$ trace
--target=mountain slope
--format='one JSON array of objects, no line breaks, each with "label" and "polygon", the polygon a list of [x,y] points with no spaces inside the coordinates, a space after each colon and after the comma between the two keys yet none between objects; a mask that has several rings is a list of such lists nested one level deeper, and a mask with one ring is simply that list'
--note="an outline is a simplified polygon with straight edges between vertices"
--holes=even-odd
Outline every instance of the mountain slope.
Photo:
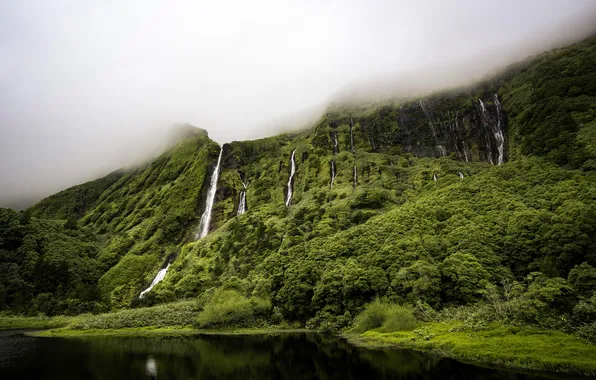
[{"label": "mountain slope", "polygon": [[[102,179],[68,189],[39,203],[20,215],[6,210],[0,224],[1,231],[0,250],[2,264],[11,268],[0,281],[9,296],[0,304],[1,308],[31,312],[38,310],[37,305],[49,297],[53,299],[52,303],[39,310],[49,314],[76,313],[128,306],[143,285],[151,280],[154,272],[168,256],[177,253],[177,246],[196,225],[206,190],[204,180],[211,170],[220,148],[209,139],[206,132],[195,128],[193,133],[187,133],[178,144],[144,167],[130,171],[114,173]],[[30,275],[31,267],[49,273],[57,264],[61,269],[49,275],[54,279],[42,288],[37,287],[38,275]],[[77,273],[79,255],[87,261],[87,265],[94,268],[92,277]],[[47,221],[34,217],[63,218],[68,221]],[[46,265],[50,257],[58,263],[50,267]],[[77,221],[78,211],[87,208],[81,219]],[[52,230],[32,226],[52,226]],[[60,277],[60,272],[70,274]],[[80,288],[81,280],[86,287]]]},{"label": "mountain slope", "polygon": [[[594,166],[596,139],[596,101],[593,89],[595,38],[536,57],[510,68],[497,77],[469,88],[433,94],[425,98],[367,104],[334,104],[311,129],[262,139],[225,144],[209,236],[193,242],[220,147],[202,131],[190,136],[145,167],[67,190],[41,202],[28,211],[35,217],[70,219],[59,228],[81,230],[81,245],[89,240],[96,249],[87,256],[97,265],[99,275],[89,280],[95,292],[93,309],[86,306],[75,310],[116,309],[208,295],[219,287],[269,299],[284,318],[317,326],[329,320],[345,326],[364,304],[377,295],[401,302],[428,304],[437,309],[482,301],[489,292],[504,293],[505,284],[518,284],[524,291],[552,284],[551,301],[540,298],[536,313],[547,316],[571,313],[574,306],[590,298],[595,289],[577,289],[570,285],[580,269],[590,274],[595,265],[596,177]],[[4,290],[18,281],[28,285],[19,242],[0,246],[17,277],[3,277]],[[170,261],[167,277],[140,301],[137,296]],[[73,290],[65,296],[56,289],[64,303],[79,296],[76,286],[67,285]],[[245,200],[248,211],[238,216],[240,201]],[[0,226],[9,226],[19,215],[12,214]],[[43,312],[60,313],[66,309],[55,306]],[[15,309],[14,302],[9,300],[1,307]],[[78,225],[71,219],[83,210]],[[39,297],[39,290],[32,290],[29,297]]]},{"label": "mountain slope", "polygon": [[32,216],[44,219],[67,219],[72,218],[79,219],[88,211],[93,208],[101,195],[124,175],[123,170],[117,170],[102,178],[69,188],[58,193],[39,202],[28,209]]}]

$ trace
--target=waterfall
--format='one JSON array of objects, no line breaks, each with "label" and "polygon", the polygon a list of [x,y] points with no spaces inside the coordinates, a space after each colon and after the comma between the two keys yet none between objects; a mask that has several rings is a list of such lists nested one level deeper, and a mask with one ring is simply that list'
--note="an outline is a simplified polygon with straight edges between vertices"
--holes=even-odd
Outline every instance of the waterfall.
[{"label": "waterfall", "polygon": [[339,153],[338,133],[339,132],[331,132],[330,134],[332,139],[333,147],[333,154],[336,155]]},{"label": "waterfall", "polygon": [[[467,150],[466,143],[465,141],[462,141],[463,153],[464,158],[466,162],[469,162]],[[456,132],[460,130],[458,120],[458,111],[456,111],[455,120],[455,126]],[[457,140],[455,143],[456,149],[457,147]]]},{"label": "waterfall", "polygon": [[334,161],[333,160],[330,162],[331,178],[330,185],[330,189],[334,188],[333,187],[334,181],[336,177],[336,165]]},{"label": "waterfall", "polygon": [[458,171],[458,176],[461,177],[459,178],[463,180],[464,178],[464,176],[462,172],[460,171]]},{"label": "waterfall", "polygon": [[296,169],[295,160],[295,152],[296,148],[292,151],[291,158],[291,169],[289,178],[288,183],[287,196],[285,204],[289,207],[291,205],[292,191],[292,181],[295,174]]},{"label": "waterfall", "polygon": [[169,261],[166,267],[162,269],[159,271],[149,287],[140,293],[139,298],[140,299],[142,299],[145,295],[147,293],[152,290],[153,287],[164,279],[167,272],[169,268],[171,261]]},{"label": "waterfall", "polygon": [[433,179],[436,183],[438,179],[436,174],[434,171],[433,175]]},{"label": "waterfall", "polygon": [[237,215],[241,215],[245,213],[246,211],[246,190],[242,190],[240,193],[240,198],[237,213]]},{"label": "waterfall", "polygon": [[237,213],[237,215],[241,215],[245,213],[247,209],[246,204],[246,195],[247,183],[242,182],[244,187],[244,188],[240,193],[240,198]]},{"label": "waterfall", "polygon": [[355,164],[354,163],[353,170],[353,187],[356,188],[357,184],[357,168]]},{"label": "waterfall", "polygon": [[487,118],[486,109],[484,104],[482,100],[480,99],[479,98],[479,103],[481,107],[482,114],[484,123],[486,126],[487,122]]},{"label": "waterfall", "polygon": [[[479,103],[481,108],[482,114],[483,124],[486,130],[487,128],[488,130],[488,124],[489,120],[485,106],[481,99],[479,99]],[[490,140],[487,136],[487,141],[488,159],[490,163],[494,165],[494,163],[492,151],[490,144]]]},{"label": "waterfall", "polygon": [[431,117],[423,103],[421,99],[419,102],[424,114],[425,114],[429,121],[429,125],[431,129],[435,140],[438,146],[438,140],[435,128]]},{"label": "waterfall", "polygon": [[498,165],[502,164],[504,160],[504,137],[502,132],[501,119],[501,105],[498,98],[498,94],[496,92],[494,96],[495,98],[495,105],[497,109],[497,117],[498,115],[497,124],[497,129],[494,133],[494,136],[497,143],[498,153]]},{"label": "waterfall", "polygon": [[205,237],[209,233],[210,221],[211,221],[212,209],[214,202],[216,193],[220,167],[222,157],[223,149],[223,144],[219,154],[217,164],[211,178],[210,186],[208,191],[205,209],[201,217],[199,229],[199,233],[196,233],[195,240]]},{"label": "waterfall", "polygon": [[447,152],[444,146],[442,145],[437,145],[436,147],[439,152],[439,153],[441,157],[446,156],[447,156]]},{"label": "waterfall", "polygon": [[353,126],[354,128],[353,120],[354,119],[350,118],[350,133],[351,151],[353,153],[355,153],[354,143],[353,132]]}]

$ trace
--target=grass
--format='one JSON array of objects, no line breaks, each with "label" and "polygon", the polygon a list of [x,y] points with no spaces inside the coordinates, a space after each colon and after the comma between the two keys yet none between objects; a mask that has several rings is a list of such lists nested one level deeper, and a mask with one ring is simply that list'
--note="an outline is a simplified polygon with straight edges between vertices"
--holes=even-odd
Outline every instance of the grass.
[{"label": "grass", "polygon": [[73,330],[90,330],[138,328],[143,327],[165,327],[190,325],[200,312],[201,306],[197,300],[186,300],[150,307],[122,310],[109,313],[97,314],[84,314],[76,316],[57,316],[53,317],[39,316],[35,317],[15,316],[0,316],[0,329],[50,329],[64,327]]},{"label": "grass", "polygon": [[65,326],[72,321],[73,317],[64,316],[50,317],[42,316],[36,317],[14,316],[0,316],[0,330],[17,329],[41,329],[56,328]]},{"label": "grass", "polygon": [[218,289],[211,297],[203,309],[198,315],[195,321],[195,325],[200,328],[235,327],[249,327],[257,325],[261,323],[266,323],[266,319],[270,316],[272,307],[270,301],[256,297],[250,298],[245,297],[237,291]]},{"label": "grass", "polygon": [[190,325],[199,313],[201,306],[197,300],[186,300],[177,302],[142,308],[120,310],[115,312],[95,315],[83,315],[73,318],[67,326],[71,329],[87,330],[94,329],[116,329],[146,327],[150,326],[155,327],[165,327]]},{"label": "grass", "polygon": [[513,368],[545,371],[574,373],[586,375],[596,375],[596,347],[585,343],[571,335],[562,332],[492,325],[480,331],[475,331],[465,328],[458,322],[434,322],[420,324],[416,330],[385,333],[373,330],[361,334],[349,333],[344,335],[350,343],[370,348],[394,348],[399,347],[434,353],[443,356],[465,361]]},{"label": "grass", "polygon": [[392,303],[383,303],[380,299],[375,299],[374,301],[366,305],[363,311],[357,317],[355,321],[353,331],[360,332],[365,332],[369,330],[379,328],[383,332],[390,332],[412,330],[416,325],[416,320],[413,315],[412,309],[408,307]]}]

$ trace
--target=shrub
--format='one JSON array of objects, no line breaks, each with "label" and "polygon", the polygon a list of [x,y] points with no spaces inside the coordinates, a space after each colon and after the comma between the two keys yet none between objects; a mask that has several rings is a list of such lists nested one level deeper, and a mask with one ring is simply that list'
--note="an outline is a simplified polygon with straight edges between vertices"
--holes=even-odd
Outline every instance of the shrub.
[{"label": "shrub", "polygon": [[577,332],[576,333],[579,338],[584,340],[591,344],[596,344],[596,322],[593,322],[588,324],[584,324],[577,328]]},{"label": "shrub", "polygon": [[412,330],[416,324],[416,320],[413,314],[413,310],[409,307],[403,306],[393,303],[382,303],[379,299],[375,299],[374,301],[366,305],[364,309],[356,318],[354,324],[353,331],[360,332],[364,332],[373,329],[379,328],[383,332],[390,332]]},{"label": "shrub", "polygon": [[257,297],[247,298],[235,290],[228,290],[218,289],[213,294],[195,320],[195,326],[201,328],[210,328],[226,326],[229,327],[246,327],[253,326],[265,321],[265,319],[271,316],[272,309],[270,301]]},{"label": "shrub", "polygon": [[155,306],[117,311],[117,312],[94,315],[82,315],[75,318],[68,326],[73,329],[107,329],[128,328],[150,326],[160,327],[189,325],[197,315],[200,309],[200,303],[195,300],[189,300]]},{"label": "shrub", "polygon": [[416,325],[416,320],[414,316],[411,308],[403,306],[396,304],[388,304],[386,311],[386,318],[381,328],[382,333],[383,332],[408,331],[413,329]]},{"label": "shrub", "polygon": [[434,320],[437,316],[436,312],[431,306],[424,302],[418,301],[415,306],[413,312],[415,319],[425,322],[429,322]]},{"label": "shrub", "polygon": [[353,330],[357,332],[364,332],[373,329],[381,327],[385,321],[386,311],[386,306],[377,298],[372,302],[366,305],[363,311],[357,316],[355,321]]},{"label": "shrub", "polygon": [[592,297],[586,300],[582,300],[574,307],[573,312],[573,316],[576,321],[585,322],[591,322],[596,321],[596,295],[593,295]]}]

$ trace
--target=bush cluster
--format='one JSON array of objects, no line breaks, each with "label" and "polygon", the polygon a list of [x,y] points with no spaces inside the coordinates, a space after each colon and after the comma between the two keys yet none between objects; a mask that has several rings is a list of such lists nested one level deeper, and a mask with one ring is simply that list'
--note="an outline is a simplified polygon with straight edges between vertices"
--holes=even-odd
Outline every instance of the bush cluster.
[{"label": "bush cluster", "polygon": [[378,298],[366,305],[361,313],[357,315],[353,327],[353,331],[358,332],[363,332],[374,329],[378,329],[382,332],[408,331],[414,329],[416,325],[416,320],[413,314],[412,308],[393,303],[384,303]]},{"label": "bush cluster", "polygon": [[244,296],[236,290],[217,289],[212,295],[194,321],[194,325],[199,328],[236,327],[253,327],[267,323],[272,315],[272,306],[270,301],[257,297],[248,298]]}]

